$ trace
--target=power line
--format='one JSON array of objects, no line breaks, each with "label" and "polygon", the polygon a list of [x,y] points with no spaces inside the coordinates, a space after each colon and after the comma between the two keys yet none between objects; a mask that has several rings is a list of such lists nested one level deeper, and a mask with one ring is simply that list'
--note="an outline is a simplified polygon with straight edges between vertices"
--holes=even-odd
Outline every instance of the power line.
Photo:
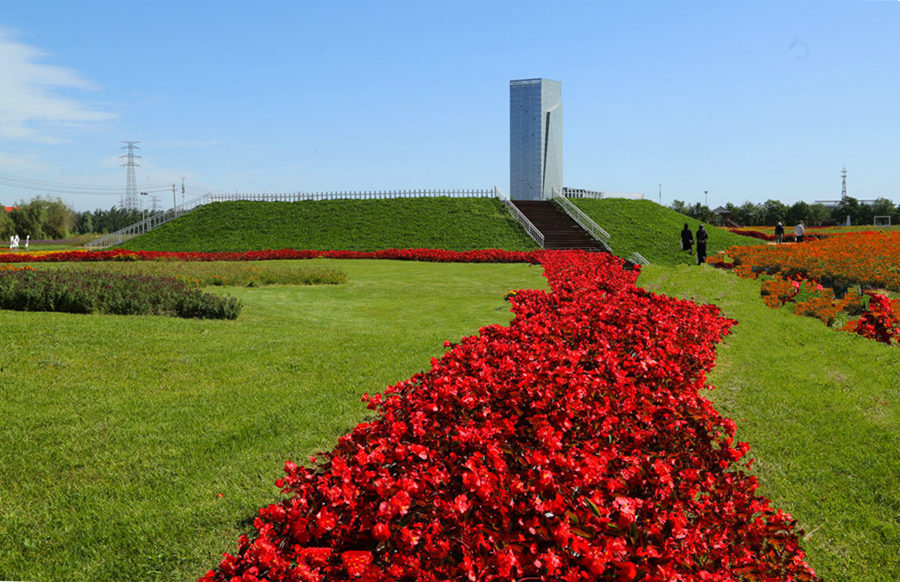
[{"label": "power line", "polygon": [[[121,194],[122,190],[121,186],[92,185],[64,183],[54,182],[36,179],[19,177],[0,174],[0,185],[30,190],[37,190],[52,191],[66,193],[91,193],[89,194],[112,193]],[[145,189],[157,190],[171,187],[167,184],[160,184],[149,184]]]}]

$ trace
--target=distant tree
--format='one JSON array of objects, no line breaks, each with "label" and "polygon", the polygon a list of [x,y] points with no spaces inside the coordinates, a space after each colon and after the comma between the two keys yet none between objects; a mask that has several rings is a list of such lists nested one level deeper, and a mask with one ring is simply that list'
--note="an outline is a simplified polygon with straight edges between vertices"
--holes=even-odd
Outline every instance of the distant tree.
[{"label": "distant tree", "polygon": [[3,245],[4,240],[8,241],[8,239],[14,232],[14,222],[7,212],[2,208],[0,208],[0,245]]},{"label": "distant tree", "polygon": [[893,215],[897,212],[897,208],[891,200],[883,197],[878,197],[871,207],[873,218],[873,224],[874,222],[874,216],[891,216],[893,221]]},{"label": "distant tree", "polygon": [[14,232],[23,238],[29,235],[33,239],[58,239],[65,238],[71,231],[74,225],[74,213],[60,198],[37,197],[27,201],[20,201],[8,216],[12,220]]},{"label": "distant tree", "polygon": [[675,199],[670,207],[671,209],[682,214],[688,214],[687,208],[685,202]]},{"label": "distant tree", "polygon": [[808,206],[806,216],[805,223],[814,226],[823,226],[830,218],[831,212],[821,203],[815,203]]},{"label": "distant tree", "polygon": [[738,207],[740,219],[735,219],[733,214],[733,218],[737,222],[744,225],[762,225],[761,210],[759,206],[749,201],[746,201]]},{"label": "distant tree", "polygon": [[93,213],[90,211],[76,213],[74,231],[80,234],[88,234],[94,232]]},{"label": "distant tree", "polygon": [[141,211],[134,209],[124,209],[113,206],[110,210],[103,210],[99,209],[92,212],[92,225],[95,232],[102,233],[114,232],[131,225],[141,220]]},{"label": "distant tree", "polygon": [[805,201],[798,201],[788,208],[783,222],[786,224],[796,224],[801,221],[808,225],[813,225],[810,214],[810,207]]},{"label": "distant tree", "polygon": [[33,239],[41,239],[45,238],[44,224],[46,222],[48,210],[47,206],[42,199],[37,198],[28,202],[22,201],[18,202],[16,207],[9,213],[14,223],[15,232],[21,237],[28,235]]},{"label": "distant tree", "polygon": [[761,205],[760,216],[761,222],[758,224],[773,226],[779,221],[784,221],[787,211],[787,209],[784,204],[779,201],[773,199],[769,199]]},{"label": "distant tree", "polygon": [[687,215],[700,221],[710,223],[711,215],[710,209],[706,206],[698,202],[694,205],[687,208]]},{"label": "distant tree", "polygon": [[52,239],[61,239],[65,238],[71,233],[74,226],[75,215],[71,208],[66,205],[61,199],[49,200],[46,201],[46,218],[43,227],[46,236]]},{"label": "distant tree", "polygon": [[832,218],[836,220],[838,224],[844,224],[849,216],[851,224],[860,224],[860,219],[861,211],[859,202],[855,197],[846,196],[832,211]]}]

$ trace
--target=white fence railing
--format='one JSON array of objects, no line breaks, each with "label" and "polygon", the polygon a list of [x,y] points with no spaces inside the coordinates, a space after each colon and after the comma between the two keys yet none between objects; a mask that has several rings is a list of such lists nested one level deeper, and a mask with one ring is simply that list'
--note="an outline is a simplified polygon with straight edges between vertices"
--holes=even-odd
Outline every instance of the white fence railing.
[{"label": "white fence railing", "polygon": [[207,194],[210,202],[235,201],[249,201],[286,202],[355,199],[363,200],[380,199],[439,197],[466,198],[471,197],[496,197],[494,189],[424,189],[412,190],[350,191],[308,192],[285,193]]},{"label": "white fence railing", "polygon": [[610,198],[643,199],[645,197],[643,193],[608,192],[563,187],[563,196],[567,198],[593,198],[597,199]]},{"label": "white fence railing", "polygon": [[522,225],[528,235],[542,248],[544,247],[544,234],[540,232],[522,212],[514,205],[509,197],[495,185],[494,190],[496,195],[503,203],[512,216]]},{"label": "white fence railing", "polygon": [[612,251],[609,243],[610,237],[609,233],[595,222],[571,202],[565,198],[559,195],[559,191],[554,188],[552,201],[561,207],[563,211],[579,224],[590,236],[599,242],[609,251]]}]

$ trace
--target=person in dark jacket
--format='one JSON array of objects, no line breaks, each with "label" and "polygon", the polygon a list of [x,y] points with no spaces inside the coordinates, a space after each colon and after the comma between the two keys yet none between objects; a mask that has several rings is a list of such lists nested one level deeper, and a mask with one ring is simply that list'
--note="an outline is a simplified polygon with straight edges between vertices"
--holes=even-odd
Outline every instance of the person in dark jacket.
[{"label": "person in dark jacket", "polygon": [[693,235],[687,223],[685,223],[684,228],[681,232],[681,242],[682,250],[688,251],[688,254],[692,254],[693,239]]},{"label": "person in dark jacket", "polygon": [[775,227],[775,238],[776,244],[780,244],[783,242],[784,230],[783,224],[779,220]]},{"label": "person in dark jacket", "polygon": [[704,264],[706,260],[708,234],[701,223],[696,232],[697,250],[697,264],[700,265]]}]

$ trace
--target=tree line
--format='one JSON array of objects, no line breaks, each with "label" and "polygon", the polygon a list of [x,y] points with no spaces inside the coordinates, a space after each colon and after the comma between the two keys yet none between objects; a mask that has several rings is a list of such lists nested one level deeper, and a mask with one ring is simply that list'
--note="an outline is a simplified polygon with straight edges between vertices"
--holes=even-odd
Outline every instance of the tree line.
[{"label": "tree line", "polygon": [[142,217],[141,212],[135,209],[125,209],[113,207],[107,211],[101,209],[78,212],[73,210],[60,199],[39,197],[26,201],[19,202],[7,213],[0,207],[0,240],[7,239],[14,234],[18,234],[23,240],[29,234],[32,240],[55,240],[64,239],[74,235],[113,232],[140,221]]},{"label": "tree line", "polygon": [[[745,202],[739,206],[729,203],[724,208],[728,211],[733,222],[743,226],[773,226],[778,222],[788,225],[802,221],[809,226],[833,226],[845,224],[848,216],[852,225],[872,225],[876,216],[891,216],[891,224],[900,224],[900,208],[887,198],[879,198],[871,203],[863,203],[852,197],[846,197],[836,207],[830,208],[820,203],[809,204],[801,200],[789,206],[779,201],[770,199],[762,203]],[[699,203],[688,205],[678,199],[669,207],[683,214],[704,222],[718,222],[709,208]]]}]

